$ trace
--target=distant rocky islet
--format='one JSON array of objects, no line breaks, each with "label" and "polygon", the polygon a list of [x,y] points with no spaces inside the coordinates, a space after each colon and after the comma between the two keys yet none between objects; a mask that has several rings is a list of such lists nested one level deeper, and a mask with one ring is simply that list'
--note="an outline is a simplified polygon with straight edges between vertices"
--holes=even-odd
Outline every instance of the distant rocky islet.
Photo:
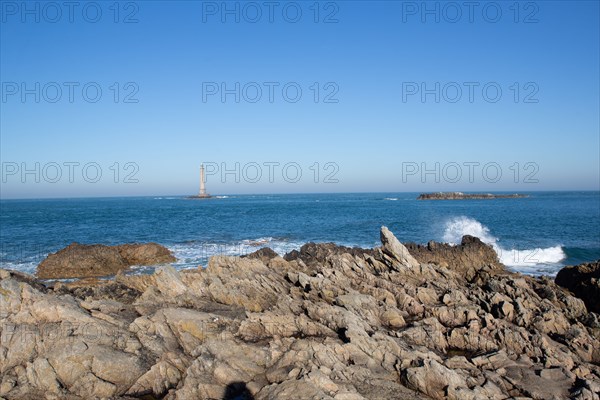
[{"label": "distant rocky islet", "polygon": [[521,194],[503,194],[481,193],[472,193],[468,194],[461,192],[437,192],[433,193],[426,193],[420,194],[417,198],[417,200],[468,200],[491,199],[523,198],[527,198],[529,195]]}]

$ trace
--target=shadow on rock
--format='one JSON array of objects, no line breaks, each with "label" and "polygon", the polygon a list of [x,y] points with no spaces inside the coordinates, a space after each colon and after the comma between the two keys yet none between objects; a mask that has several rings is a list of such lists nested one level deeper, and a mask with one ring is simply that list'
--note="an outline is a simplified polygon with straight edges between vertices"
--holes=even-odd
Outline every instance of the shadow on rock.
[{"label": "shadow on rock", "polygon": [[226,388],[223,400],[254,400],[254,397],[248,389],[244,382],[234,382],[229,384]]}]

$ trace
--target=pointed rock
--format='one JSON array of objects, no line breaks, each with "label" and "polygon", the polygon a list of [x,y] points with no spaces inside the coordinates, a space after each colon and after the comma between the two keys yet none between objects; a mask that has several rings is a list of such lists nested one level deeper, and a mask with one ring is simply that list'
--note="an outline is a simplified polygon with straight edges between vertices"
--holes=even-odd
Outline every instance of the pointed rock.
[{"label": "pointed rock", "polygon": [[415,268],[419,266],[419,262],[410,254],[406,247],[402,244],[386,226],[382,226],[380,232],[380,238],[383,246],[383,250],[386,254],[399,261],[403,265],[410,268]]}]

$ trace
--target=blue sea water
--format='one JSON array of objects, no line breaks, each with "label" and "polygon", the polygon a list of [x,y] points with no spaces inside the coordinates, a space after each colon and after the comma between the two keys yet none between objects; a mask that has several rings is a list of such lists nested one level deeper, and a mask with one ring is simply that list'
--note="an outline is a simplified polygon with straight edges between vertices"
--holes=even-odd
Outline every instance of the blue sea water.
[{"label": "blue sea water", "polygon": [[[379,227],[387,225],[401,241],[423,243],[432,240],[458,244],[463,234],[475,235],[495,247],[501,260],[511,269],[534,275],[554,275],[562,266],[600,259],[600,192],[532,192],[528,198],[511,199],[446,201],[418,201],[415,193],[264,195],[221,196],[206,200],[190,200],[183,197],[93,198],[83,199],[0,200],[0,267],[34,273],[37,265],[43,258],[73,242],[112,244],[153,241],[168,246],[179,260],[173,265],[178,268],[191,268],[206,264],[209,257],[216,254],[239,255],[267,246],[281,254],[298,248],[306,242],[331,242],[351,246],[373,247],[379,245]],[[140,266],[139,272],[149,271]]]}]

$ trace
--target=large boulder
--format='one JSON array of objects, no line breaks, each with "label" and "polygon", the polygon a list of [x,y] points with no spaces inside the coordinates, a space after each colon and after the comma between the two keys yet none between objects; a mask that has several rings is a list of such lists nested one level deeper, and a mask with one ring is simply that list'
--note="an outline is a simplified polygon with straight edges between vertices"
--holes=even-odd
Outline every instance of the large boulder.
[{"label": "large boulder", "polygon": [[590,312],[600,313],[600,260],[590,263],[586,263],[576,266],[572,266],[566,267],[560,270],[555,278],[555,282],[559,285],[571,291],[576,296],[582,299]]},{"label": "large boulder", "polygon": [[153,265],[172,262],[176,260],[168,249],[156,243],[132,244],[127,244],[115,246],[109,246],[97,244],[89,245],[73,243],[65,248],[51,254],[38,265],[37,272],[38,277],[44,279],[79,278],[106,276],[114,275],[134,265]]}]

